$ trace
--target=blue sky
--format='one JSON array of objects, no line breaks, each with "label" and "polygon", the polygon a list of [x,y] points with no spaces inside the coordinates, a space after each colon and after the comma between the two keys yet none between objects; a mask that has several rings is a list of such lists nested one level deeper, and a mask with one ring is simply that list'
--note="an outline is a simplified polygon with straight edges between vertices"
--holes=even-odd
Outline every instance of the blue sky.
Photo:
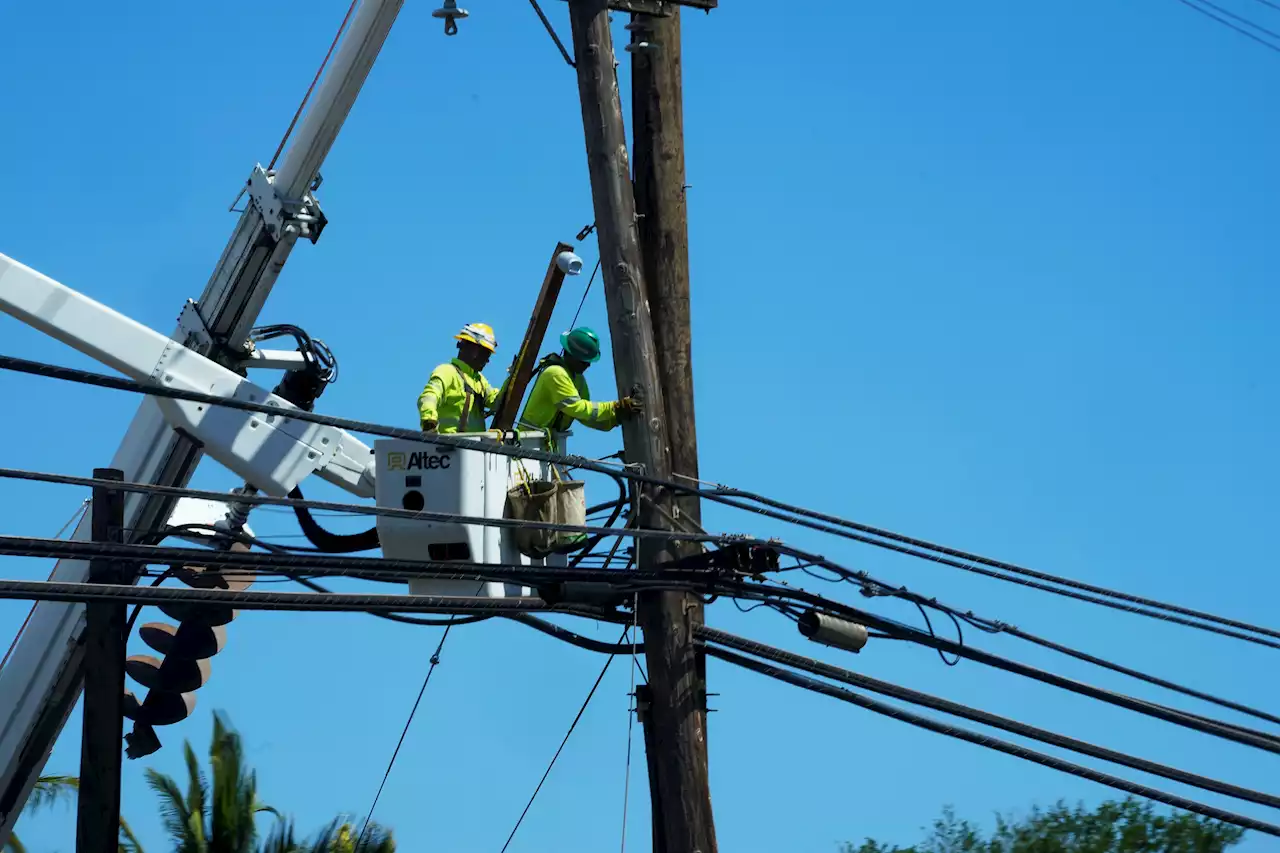
[{"label": "blue sky", "polygon": [[[775,2],[727,0],[716,14],[685,16],[685,87],[697,409],[703,476],[1063,574],[1271,625],[1280,588],[1271,547],[1280,474],[1276,268],[1279,56],[1173,1],[806,3],[783,15]],[[525,3],[473,1],[459,37],[445,40],[427,5],[408,4],[326,165],[321,199],[330,223],[318,245],[297,248],[261,319],[302,325],[337,351],[343,372],[319,406],[328,413],[412,427],[416,394],[462,322],[492,322],[508,355],[521,335],[550,249],[592,220],[575,81]],[[8,5],[0,14],[6,123],[0,138],[0,250],[166,333],[187,297],[198,297],[236,220],[226,209],[255,161],[267,161],[347,6],[344,1]],[[710,756],[720,847],[727,851],[832,851],[837,841],[871,836],[907,844],[947,804],[976,819],[1065,798],[1097,802],[1108,790],[711,663]],[[143,767],[180,772],[182,737],[206,749],[211,709],[225,709],[245,736],[264,797],[309,828],[370,805],[439,633],[355,615],[249,614],[237,620],[191,721],[163,731],[164,750],[125,767],[123,810],[153,851],[165,848]],[[409,850],[499,850],[603,661],[513,624],[484,624],[454,631],[376,812]],[[707,509],[708,527],[785,538],[954,604],[1250,704],[1276,708],[1275,652],[984,580],[719,509]],[[710,622],[898,682],[1242,784],[1274,791],[1275,759],[966,663],[949,669],[925,649],[879,642],[855,659],[809,645],[778,617],[716,604]],[[616,661],[510,850],[604,850],[620,841],[628,717],[628,662]],[[0,465],[83,474],[108,463],[138,400],[121,394],[1,374]],[[71,488],[0,482],[0,533],[53,536],[85,495]],[[982,638],[979,645],[1075,677],[1193,710],[1217,712],[1009,640]],[[0,317],[0,352],[92,369],[84,358]],[[19,823],[30,850],[72,850],[72,812],[60,809]],[[647,784],[637,728],[627,849],[648,850]],[[78,710],[47,765],[50,773],[78,772]],[[296,535],[290,516],[262,512],[252,522],[261,535]],[[44,578],[48,564],[5,557],[4,577]],[[568,325],[585,280],[570,279],[553,330]],[[619,446],[620,434],[579,437],[577,449],[604,455]],[[0,636],[13,634],[27,607],[0,601]],[[1277,28],[1280,14],[1245,0],[1222,2]],[[608,327],[598,283],[582,316],[602,332]],[[206,462],[195,483],[229,489],[234,478]],[[598,397],[612,393],[608,357],[589,374]],[[1263,818],[1265,810],[1158,783]],[[543,2],[567,39],[564,4]],[[586,632],[613,640],[613,627],[585,625]]]}]

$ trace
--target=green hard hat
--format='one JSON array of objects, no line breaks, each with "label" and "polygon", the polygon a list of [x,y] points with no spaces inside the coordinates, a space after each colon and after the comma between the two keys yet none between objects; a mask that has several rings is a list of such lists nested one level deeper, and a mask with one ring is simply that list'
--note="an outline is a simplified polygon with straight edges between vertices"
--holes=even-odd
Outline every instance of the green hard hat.
[{"label": "green hard hat", "polygon": [[584,326],[562,334],[560,340],[562,347],[569,355],[593,364],[599,360],[601,353],[599,338],[593,330]]}]

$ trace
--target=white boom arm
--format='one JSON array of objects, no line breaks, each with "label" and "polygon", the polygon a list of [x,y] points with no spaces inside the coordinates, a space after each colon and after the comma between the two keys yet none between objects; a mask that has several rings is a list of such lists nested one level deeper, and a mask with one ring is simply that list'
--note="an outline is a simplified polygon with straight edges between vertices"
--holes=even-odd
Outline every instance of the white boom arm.
[{"label": "white boom arm", "polygon": [[[89,356],[133,380],[292,410],[296,406],[181,344],[0,253],[0,310]],[[199,442],[204,452],[265,493],[282,497],[312,473],[360,497],[374,496],[373,450],[341,429],[279,416],[218,407],[179,399],[157,398],[156,402],[170,427]]]},{"label": "white boom arm", "polygon": [[[242,345],[299,236],[315,239],[325,222],[312,192],[318,184],[319,170],[350,111],[403,5],[403,0],[361,0],[274,176],[256,166],[248,181],[249,200],[198,302],[188,301],[173,339],[225,366],[240,360]],[[7,843],[14,825],[80,692],[82,685],[84,605],[39,601],[0,675],[0,847]],[[171,486],[186,485],[202,453],[196,442],[172,429],[155,398],[143,401],[111,463],[129,480]],[[133,529],[154,529],[166,523],[174,506],[173,499],[133,494],[125,502],[126,524]],[[81,582],[88,577],[87,561],[61,560],[54,569],[54,580]],[[343,463],[331,461],[324,466],[329,476],[348,483],[351,470],[339,477]],[[86,513],[72,537],[78,540],[89,539],[91,517]],[[275,37],[286,53],[296,50],[286,33]],[[287,478],[282,470],[275,475],[281,485]]]}]

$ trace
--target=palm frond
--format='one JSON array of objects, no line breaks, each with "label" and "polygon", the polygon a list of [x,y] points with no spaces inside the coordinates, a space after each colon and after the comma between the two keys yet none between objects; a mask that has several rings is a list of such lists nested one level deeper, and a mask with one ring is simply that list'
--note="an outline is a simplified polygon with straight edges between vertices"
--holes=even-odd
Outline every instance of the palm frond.
[{"label": "palm frond", "polygon": [[210,759],[213,770],[211,823],[209,840],[211,853],[253,853],[257,834],[255,818],[261,805],[256,792],[256,774],[245,770],[242,738],[227,725],[221,714],[214,713],[214,738],[210,747]]},{"label": "palm frond", "polygon": [[359,822],[353,823],[341,817],[334,820],[317,835],[308,848],[308,853],[395,853],[396,847],[390,831],[375,822],[361,828]]},{"label": "palm frond", "polygon": [[279,819],[276,823],[266,840],[258,849],[258,853],[302,853],[302,849],[296,840],[294,826],[292,820]]},{"label": "palm frond", "polygon": [[26,849],[15,833],[11,833],[10,836],[3,849],[3,853],[27,853]]},{"label": "palm frond", "polygon": [[199,762],[189,741],[184,740],[184,758],[188,775],[186,802],[188,821],[195,849],[203,851],[207,846],[207,838],[206,827],[208,823],[207,807],[208,803],[208,783],[200,767]]},{"label": "palm frond", "polygon": [[120,819],[120,837],[118,845],[118,853],[144,853],[143,847],[126,820],[122,816]]},{"label": "palm frond", "polygon": [[171,777],[151,768],[146,768],[145,775],[148,786],[159,795],[160,803],[160,811],[164,828],[175,848],[176,853],[203,853],[199,841],[199,837],[192,832],[191,822],[192,815],[188,812],[186,799],[175,780]]},{"label": "palm frond", "polygon": [[45,776],[38,779],[28,800],[27,808],[34,811],[50,806],[64,799],[74,799],[79,789],[79,778],[72,776]]}]

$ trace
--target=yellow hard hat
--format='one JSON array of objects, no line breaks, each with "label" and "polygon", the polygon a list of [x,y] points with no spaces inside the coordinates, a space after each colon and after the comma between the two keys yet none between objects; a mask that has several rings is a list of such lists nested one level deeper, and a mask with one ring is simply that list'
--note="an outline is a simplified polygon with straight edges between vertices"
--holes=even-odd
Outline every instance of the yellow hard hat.
[{"label": "yellow hard hat", "polygon": [[470,323],[463,327],[459,333],[454,336],[456,340],[465,341],[478,345],[492,353],[496,352],[497,344],[496,337],[491,326],[481,323]]}]

